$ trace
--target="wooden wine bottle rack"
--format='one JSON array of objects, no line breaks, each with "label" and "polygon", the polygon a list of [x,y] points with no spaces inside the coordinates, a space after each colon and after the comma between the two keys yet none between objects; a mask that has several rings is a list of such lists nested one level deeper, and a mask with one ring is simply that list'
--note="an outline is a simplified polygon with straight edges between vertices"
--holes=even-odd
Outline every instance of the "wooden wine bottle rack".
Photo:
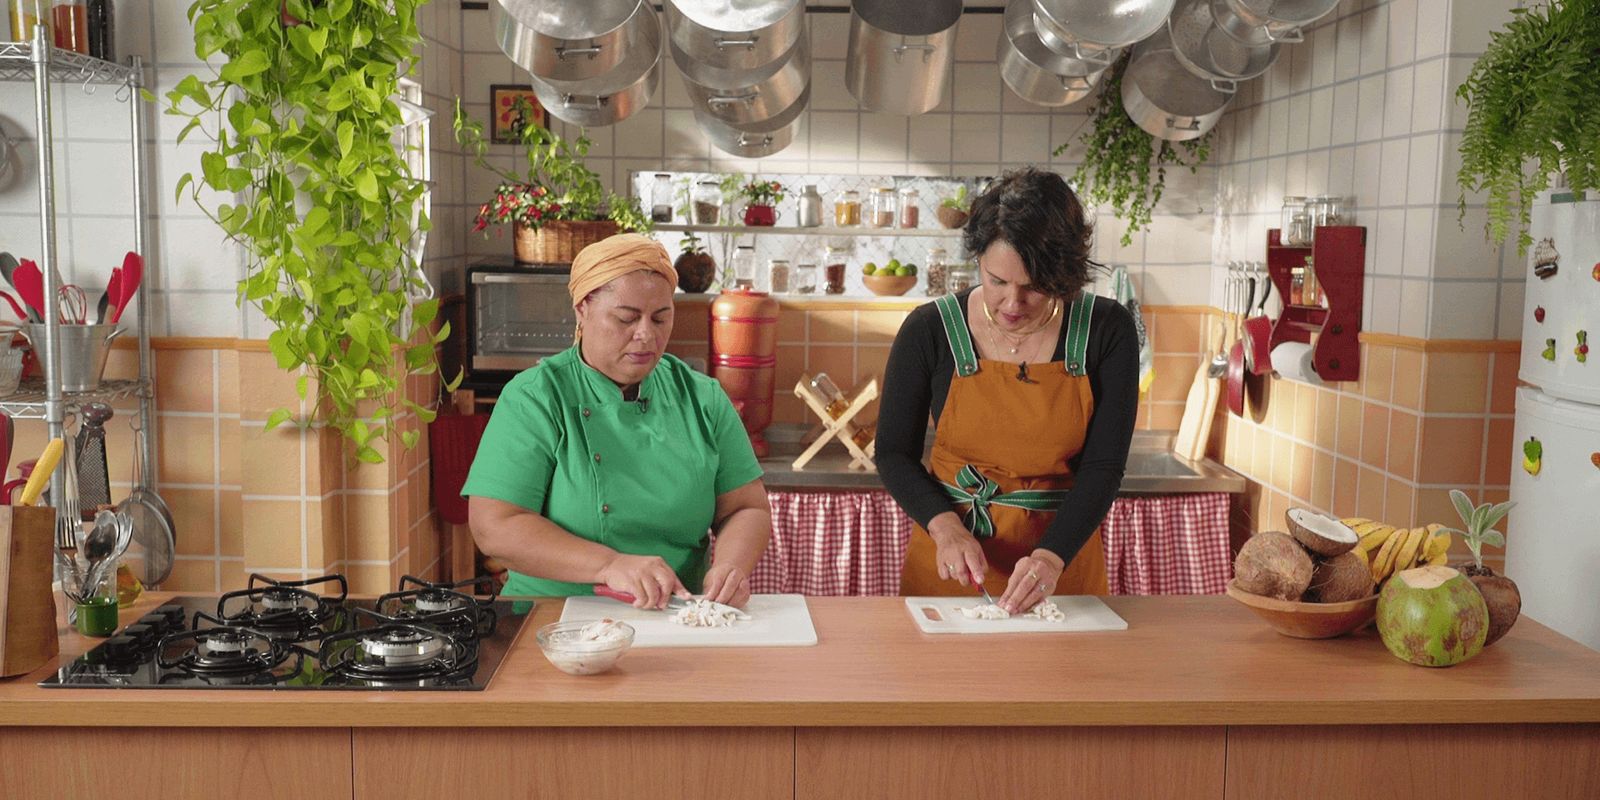
[{"label": "wooden wine bottle rack", "polygon": [[821,396],[811,385],[812,375],[802,374],[794,389],[794,393],[821,420],[822,432],[793,462],[793,469],[800,472],[832,439],[838,439],[853,456],[848,468],[855,470],[874,470],[875,440],[863,447],[854,442],[854,435],[859,428],[852,421],[865,407],[880,395],[877,378],[870,380],[846,400],[847,406],[836,418],[828,411],[829,401]]}]

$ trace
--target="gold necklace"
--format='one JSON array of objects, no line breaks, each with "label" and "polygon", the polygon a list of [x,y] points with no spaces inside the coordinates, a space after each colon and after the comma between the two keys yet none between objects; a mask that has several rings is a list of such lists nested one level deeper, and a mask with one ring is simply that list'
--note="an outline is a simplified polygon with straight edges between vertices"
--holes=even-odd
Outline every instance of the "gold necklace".
[{"label": "gold necklace", "polygon": [[1019,334],[1015,334],[1016,338],[1012,338],[1013,334],[1006,333],[1000,329],[995,321],[990,308],[984,300],[980,297],[980,303],[984,309],[986,318],[990,324],[991,340],[997,335],[1001,337],[1011,345],[1008,349],[1010,354],[1016,354],[1022,345],[1027,339],[1053,323],[1060,311],[1060,301],[1052,300],[1051,313],[1044,321],[1030,330]]}]

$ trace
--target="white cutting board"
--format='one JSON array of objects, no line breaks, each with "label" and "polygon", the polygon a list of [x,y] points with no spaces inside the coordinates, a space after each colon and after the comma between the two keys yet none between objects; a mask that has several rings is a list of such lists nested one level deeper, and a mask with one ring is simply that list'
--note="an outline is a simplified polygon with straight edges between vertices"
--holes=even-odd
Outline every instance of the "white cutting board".
[{"label": "white cutting board", "polygon": [[[1127,623],[1095,596],[1052,596],[1051,600],[1065,613],[1067,619],[1057,622],[1021,617],[999,620],[969,619],[959,610],[982,604],[982,598],[962,597],[906,597],[906,606],[912,618],[925,634],[977,634],[1043,632],[1077,632],[1127,629]],[[930,619],[929,612],[935,612],[940,619]]]},{"label": "white cutting board", "polygon": [[623,620],[636,629],[634,647],[772,647],[817,645],[818,639],[804,597],[797,594],[758,594],[752,596],[745,610],[753,618],[725,628],[695,628],[671,622],[672,612],[640,609],[614,599],[595,596],[574,596],[566,599],[561,621],[606,619]]}]

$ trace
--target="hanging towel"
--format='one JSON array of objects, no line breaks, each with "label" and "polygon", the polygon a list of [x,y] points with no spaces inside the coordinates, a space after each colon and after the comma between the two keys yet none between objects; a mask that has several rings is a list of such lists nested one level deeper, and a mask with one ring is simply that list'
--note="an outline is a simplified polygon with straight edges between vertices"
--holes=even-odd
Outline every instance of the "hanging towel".
[{"label": "hanging towel", "polygon": [[1126,268],[1120,265],[1113,267],[1111,278],[1112,296],[1131,313],[1136,329],[1139,349],[1140,376],[1139,383],[1140,394],[1147,392],[1154,378],[1153,363],[1153,347],[1149,339],[1133,284]]}]

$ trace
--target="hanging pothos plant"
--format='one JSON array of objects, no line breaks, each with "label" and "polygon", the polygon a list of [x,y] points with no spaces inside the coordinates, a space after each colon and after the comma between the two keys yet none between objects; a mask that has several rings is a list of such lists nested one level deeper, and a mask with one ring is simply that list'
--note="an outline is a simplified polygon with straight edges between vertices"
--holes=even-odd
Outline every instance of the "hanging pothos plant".
[{"label": "hanging pothos plant", "polygon": [[[1150,227],[1153,209],[1163,196],[1166,171],[1169,165],[1186,167],[1192,172],[1208,159],[1213,131],[1193,140],[1178,142],[1157,139],[1138,126],[1124,110],[1120,86],[1130,58],[1124,54],[1108,71],[1090,118],[1089,129],[1079,138],[1086,146],[1083,161],[1072,175],[1072,182],[1083,199],[1092,205],[1108,205],[1126,225],[1120,241],[1124,247],[1132,244],[1132,234]],[[1072,141],[1056,147],[1054,154],[1058,156],[1070,148]]]},{"label": "hanging pothos plant", "polygon": [[[296,386],[304,400],[313,379],[323,419],[350,439],[361,461],[382,462],[374,443],[392,440],[396,411],[405,407],[429,423],[434,412],[403,397],[402,383],[406,376],[436,372],[435,345],[449,334],[448,322],[429,336],[438,301],[413,302],[409,293],[421,287],[416,260],[408,245],[431,224],[417,209],[425,189],[393,142],[403,117],[395,99],[399,81],[422,44],[415,13],[426,0],[198,0],[188,8],[198,58],[223,64],[210,78],[187,76],[167,95],[166,114],[189,118],[177,141],[199,132],[213,143],[200,157],[200,174],[183,174],[175,191],[180,201],[187,193],[247,254],[247,272],[238,289],[240,302],[255,305],[275,327],[267,341],[280,369],[305,369]],[[202,186],[238,199],[212,208],[201,202]],[[281,408],[269,416],[268,430],[294,418],[293,411]],[[415,444],[418,432],[408,430],[397,437],[406,448]]]},{"label": "hanging pothos plant", "polygon": [[1492,33],[1490,43],[1456,93],[1468,106],[1468,118],[1460,147],[1462,165],[1457,176],[1461,214],[1465,214],[1466,192],[1485,192],[1487,207],[1486,235],[1491,242],[1504,242],[1516,215],[1520,254],[1533,242],[1528,230],[1533,196],[1550,186],[1552,174],[1563,172],[1575,193],[1600,187],[1600,0],[1552,0],[1548,5],[1511,9],[1514,18],[1503,29]]}]

